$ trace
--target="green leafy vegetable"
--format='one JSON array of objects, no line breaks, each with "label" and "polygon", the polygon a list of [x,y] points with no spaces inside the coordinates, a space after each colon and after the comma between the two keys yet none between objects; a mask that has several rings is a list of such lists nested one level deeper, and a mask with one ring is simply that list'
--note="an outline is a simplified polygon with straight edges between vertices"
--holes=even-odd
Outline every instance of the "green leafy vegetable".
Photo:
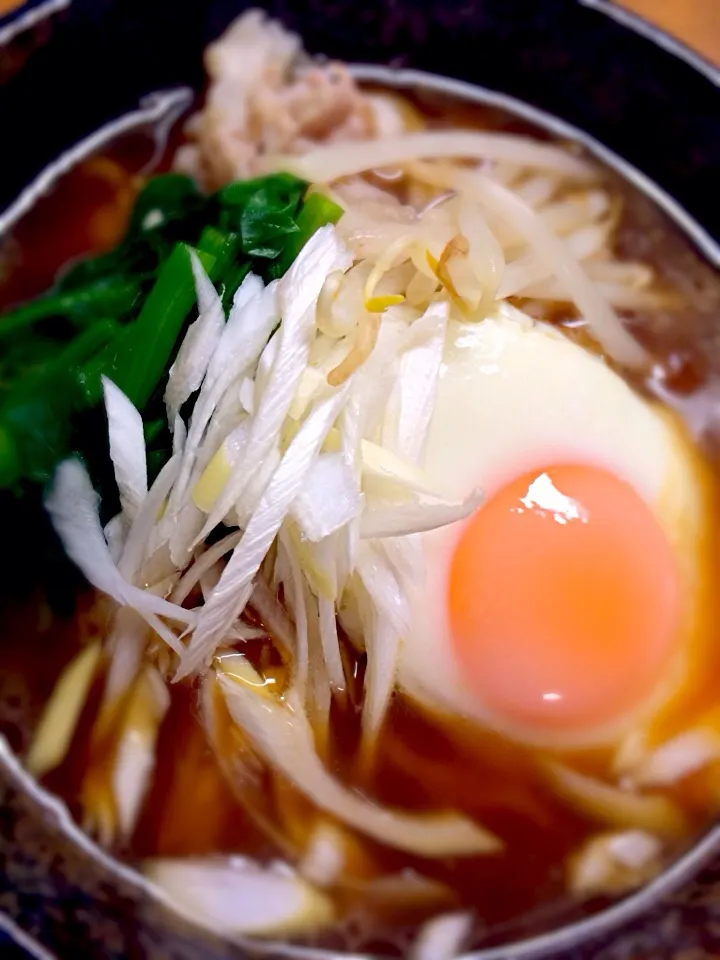
[{"label": "green leafy vegetable", "polygon": [[76,323],[92,322],[100,316],[113,316],[122,315],[132,308],[137,299],[140,289],[140,281],[122,276],[116,277],[101,277],[80,288],[42,297],[18,308],[4,317],[0,325],[0,340],[6,341],[19,331],[49,317],[63,316]]},{"label": "green leafy vegetable", "polygon": [[221,223],[230,229],[238,231],[241,237],[241,249],[247,256],[270,260],[275,259],[282,253],[291,235],[299,232],[296,220],[307,186],[305,182],[288,174],[280,174],[276,176],[235,183],[219,191],[218,198],[221,208]]},{"label": "green leafy vegetable", "polygon": [[201,228],[204,221],[207,201],[191,178],[180,174],[169,173],[150,180],[139,195],[133,209],[128,232],[130,237],[143,237],[149,242],[153,242],[157,239],[161,246],[166,243],[169,232],[177,226],[182,234],[186,231],[182,226],[195,219]]},{"label": "green leafy vegetable", "polygon": [[170,442],[163,414],[164,378],[188,324],[194,318],[196,295],[189,250],[194,247],[229,310],[239,285],[251,269],[266,281],[283,275],[309,237],[323,224],[336,221],[343,211],[318,193],[304,199],[308,184],[287,173],[234,183],[210,196],[203,195],[189,177],[172,173],[152,178],[137,197],[125,237],[114,251],[76,263],[64,273],[53,291],[10,311],[0,319],[0,488],[22,489],[23,481],[45,483],[58,460],[74,450],[94,462],[108,444],[102,419],[92,412],[102,400],[102,375],[109,376],[142,412],[147,423],[148,460],[159,465],[168,454]]},{"label": "green leafy vegetable", "polygon": [[293,236],[289,238],[273,266],[274,276],[282,276],[294,261],[305,244],[316,232],[321,227],[329,223],[336,224],[344,212],[342,208],[324,195],[317,193],[312,193],[306,199],[296,218],[296,230]]},{"label": "green leafy vegetable", "polygon": [[250,271],[250,263],[243,263],[231,269],[225,279],[223,298],[223,304],[226,311],[229,311],[233,301],[234,296],[242,282]]},{"label": "green leafy vegetable", "polygon": [[[241,249],[241,239],[238,233],[225,233],[214,227],[208,226],[203,230],[198,245],[198,249],[203,252],[209,254],[215,258],[214,277],[224,281],[228,274],[232,274]],[[245,262],[241,265],[249,268],[249,264]]]},{"label": "green leafy vegetable", "polygon": [[143,427],[144,437],[146,445],[150,445],[159,436],[166,426],[166,420],[163,418],[158,418],[151,421],[144,422]]},{"label": "green leafy vegetable", "polygon": [[[169,361],[184,324],[196,297],[189,247],[180,243],[167,259],[160,271],[154,286],[146,300],[137,320],[129,330],[120,350],[115,354],[107,374],[138,408],[144,408]],[[211,274],[216,260],[210,255],[199,251],[198,255],[205,269]]]},{"label": "green leafy vegetable", "polygon": [[78,376],[79,366],[109,342],[120,328],[112,321],[102,321],[85,331],[52,359],[18,381],[13,390],[6,394],[0,406],[0,474],[3,486],[11,486],[23,477],[40,482],[48,479],[57,460],[66,454],[73,411],[83,404],[82,388]]}]

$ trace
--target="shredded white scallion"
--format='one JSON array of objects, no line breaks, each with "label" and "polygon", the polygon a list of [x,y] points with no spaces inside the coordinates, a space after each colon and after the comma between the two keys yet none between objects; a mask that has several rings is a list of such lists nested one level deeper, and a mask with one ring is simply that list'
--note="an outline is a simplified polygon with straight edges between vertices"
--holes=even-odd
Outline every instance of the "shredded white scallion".
[{"label": "shredded white scallion", "polygon": [[147,471],[146,452],[142,416],[126,396],[112,381],[103,376],[102,383],[108,423],[108,432],[110,453],[123,512],[127,520],[133,520],[147,492]]},{"label": "shredded white scallion", "polygon": [[392,847],[428,857],[437,857],[495,852],[502,846],[496,837],[459,815],[412,816],[378,806],[344,787],[327,772],[316,753],[311,729],[303,712],[292,710],[278,702],[263,697],[228,676],[218,675],[218,682],[231,716],[251,739],[261,755],[309,796],[318,806],[353,827]]}]

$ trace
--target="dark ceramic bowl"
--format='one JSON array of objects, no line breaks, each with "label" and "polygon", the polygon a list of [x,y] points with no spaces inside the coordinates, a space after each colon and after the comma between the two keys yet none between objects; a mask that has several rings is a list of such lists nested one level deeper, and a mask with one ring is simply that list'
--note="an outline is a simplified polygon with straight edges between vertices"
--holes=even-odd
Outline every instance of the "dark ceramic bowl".
[{"label": "dark ceramic bowl", "polygon": [[[308,49],[364,65],[364,76],[377,75],[377,68],[390,65],[405,72],[393,74],[395,82],[437,84],[465,96],[500,105],[563,136],[575,137],[655,199],[716,267],[720,266],[720,206],[717,202],[717,179],[720,168],[720,76],[706,63],[642,21],[598,0],[361,0],[277,0],[264,5],[304,36]],[[178,86],[202,87],[202,50],[245,5],[238,0],[207,2],[200,0],[64,0],[24,5],[14,19],[0,20],[0,129],[3,142],[0,189],[0,236],[62,172],[116,131],[153,122],[164,112],[169,118],[188,102]],[[266,945],[227,944],[196,929],[149,896],[135,872],[118,865],[84,838],[61,805],[35,786],[13,755],[27,734],[23,689],[0,692],[2,729],[9,739],[0,739],[0,908],[7,933],[0,955],[9,957],[24,947],[39,957],[213,960],[333,956],[327,953]],[[551,931],[529,918],[512,946],[496,946],[472,955],[473,960],[547,958],[562,960],[691,960],[720,955],[720,827],[715,827],[651,886],[589,919]],[[159,98],[147,95],[160,90],[172,92]]]}]

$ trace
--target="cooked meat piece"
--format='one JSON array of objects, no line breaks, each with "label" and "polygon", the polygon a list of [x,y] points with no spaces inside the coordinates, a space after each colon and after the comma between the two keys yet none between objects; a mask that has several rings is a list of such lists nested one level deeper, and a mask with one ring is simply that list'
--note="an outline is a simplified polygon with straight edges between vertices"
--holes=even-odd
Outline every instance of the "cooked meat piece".
[{"label": "cooked meat piece", "polygon": [[186,130],[189,143],[178,152],[175,166],[193,175],[210,190],[234,179],[256,175],[266,169],[266,156],[304,152],[318,144],[371,137],[375,134],[375,114],[371,97],[360,91],[344,65],[333,63],[314,65],[303,55],[299,39],[256,9],[243,14],[206,52],[206,65],[210,83],[204,109],[189,120]]}]

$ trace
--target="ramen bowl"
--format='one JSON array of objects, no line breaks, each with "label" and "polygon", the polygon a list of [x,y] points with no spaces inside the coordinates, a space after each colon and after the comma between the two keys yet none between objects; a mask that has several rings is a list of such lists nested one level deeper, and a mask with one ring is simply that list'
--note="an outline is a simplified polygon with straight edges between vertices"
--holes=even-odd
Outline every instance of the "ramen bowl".
[{"label": "ramen bowl", "polygon": [[[713,121],[720,105],[717,71],[641,20],[597,0],[537,4],[522,0],[497,2],[437,4],[422,10],[410,4],[282,3],[266,5],[269,12],[302,36],[309,52],[346,61],[357,79],[371,86],[408,92],[430,110],[449,100],[460,109],[507,117],[512,128],[538,130],[557,140],[577,144],[660,211],[661,221],[638,222],[637,233],[670,222],[684,249],[692,248],[709,270],[720,267],[720,216],[711,201],[720,160]],[[44,607],[31,599],[36,640],[24,660],[18,652],[25,629],[13,610],[28,566],[61,598],[72,585],[49,575],[53,559],[24,546],[33,521],[20,505],[6,532],[8,561],[3,588],[4,623],[0,646],[0,803],[0,903],[9,937],[36,956],[228,958],[379,957],[399,955],[402,949],[369,932],[356,953],[331,935],[318,945],[227,939],[201,928],[130,867],[111,856],[81,831],[71,810],[27,773],[23,764],[38,716],[59,669],[51,644],[42,645]],[[243,9],[238,3],[185,3],[181,13],[170,3],[76,2],[63,9],[54,6],[44,44],[33,44],[24,30],[3,28],[11,68],[0,94],[0,125],[11,134],[0,183],[0,235],[23,238],[21,249],[49,250],[54,229],[64,237],[71,229],[55,201],[87,160],[118,142],[135,173],[157,165],[173,144],[180,119],[204,84],[202,52]],[[589,958],[617,960],[639,956],[688,960],[710,954],[720,946],[720,828],[712,827],[653,880],[619,900],[596,903],[588,914],[539,908],[504,924],[488,924],[467,958]],[[709,310],[702,325],[680,340],[690,359],[677,380],[702,377],[711,384],[720,372],[720,341]],[[37,293],[51,282],[55,265],[49,253],[16,298]],[[711,445],[718,439],[717,408],[705,402],[702,425]],[[9,55],[19,42],[26,45],[21,60]],[[440,960],[439,952],[410,955]]]}]

